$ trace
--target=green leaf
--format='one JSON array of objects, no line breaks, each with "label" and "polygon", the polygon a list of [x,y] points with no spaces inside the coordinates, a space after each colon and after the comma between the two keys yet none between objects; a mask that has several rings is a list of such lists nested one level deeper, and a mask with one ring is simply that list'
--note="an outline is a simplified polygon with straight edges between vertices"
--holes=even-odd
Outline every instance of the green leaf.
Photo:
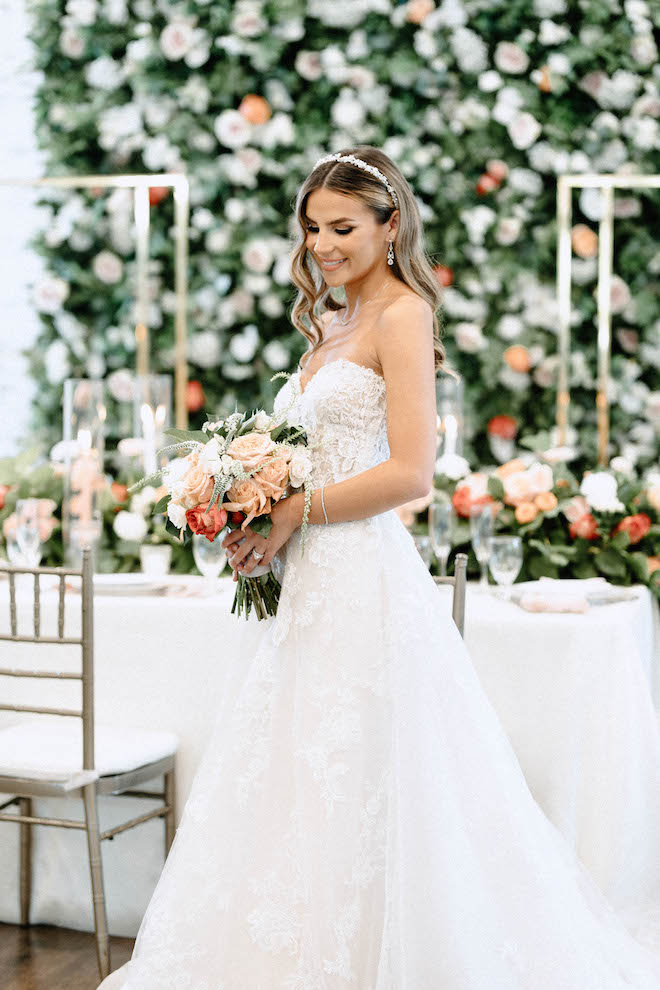
[{"label": "green leaf", "polygon": [[649,579],[648,560],[647,555],[639,551],[628,554],[628,561],[635,576],[643,583],[647,583]]},{"label": "green leaf", "polygon": [[154,506],[153,510],[153,514],[159,514],[165,511],[171,499],[171,495],[168,493],[159,500]]},{"label": "green leaf", "polygon": [[165,434],[171,436],[180,441],[192,440],[206,443],[209,438],[208,434],[203,431],[189,430],[182,430],[173,428],[169,428],[164,431]]},{"label": "green leaf", "polygon": [[500,500],[504,498],[504,487],[500,478],[491,475],[488,479],[487,488],[488,493],[494,498]]},{"label": "green leaf", "polygon": [[550,561],[542,555],[538,555],[531,558],[528,564],[529,573],[533,579],[537,579],[543,576],[552,577],[554,578],[558,577],[558,568]]},{"label": "green leaf", "polygon": [[625,560],[617,550],[610,547],[597,554],[594,558],[594,562],[597,569],[607,576],[624,578],[626,576],[627,570]]},{"label": "green leaf", "polygon": [[611,538],[609,545],[618,550],[623,550],[629,545],[630,541],[629,535],[625,530],[620,530]]}]

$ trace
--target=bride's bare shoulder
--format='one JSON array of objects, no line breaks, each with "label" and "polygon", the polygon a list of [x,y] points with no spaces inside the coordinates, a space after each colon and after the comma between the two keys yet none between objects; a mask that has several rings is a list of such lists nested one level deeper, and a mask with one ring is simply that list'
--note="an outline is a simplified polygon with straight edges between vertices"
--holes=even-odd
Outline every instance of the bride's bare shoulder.
[{"label": "bride's bare shoulder", "polygon": [[432,316],[432,307],[425,299],[412,289],[405,287],[393,298],[389,300],[380,313],[381,320],[390,321],[392,317],[402,314]]}]

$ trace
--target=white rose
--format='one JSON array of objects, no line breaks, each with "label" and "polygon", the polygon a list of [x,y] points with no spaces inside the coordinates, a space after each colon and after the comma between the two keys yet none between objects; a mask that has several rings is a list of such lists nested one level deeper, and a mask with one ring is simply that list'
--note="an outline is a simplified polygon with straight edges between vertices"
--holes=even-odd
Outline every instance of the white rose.
[{"label": "white rose", "polygon": [[262,356],[269,366],[276,371],[286,369],[290,361],[290,354],[280,341],[274,340],[270,340],[265,346],[262,351]]},{"label": "white rose", "polygon": [[272,426],[272,419],[265,411],[261,410],[256,415],[254,421],[254,429],[259,432],[266,432],[270,430]]},{"label": "white rose", "polygon": [[495,229],[495,238],[498,243],[507,246],[516,242],[519,238],[522,225],[520,218],[516,217],[505,217],[500,220]]},{"label": "white rose", "polygon": [[446,453],[436,460],[435,467],[436,473],[443,474],[451,480],[458,480],[466,476],[469,471],[469,463],[465,458],[456,454]]},{"label": "white rose", "polygon": [[124,73],[121,65],[111,57],[107,56],[101,56],[86,65],[84,71],[86,81],[90,86],[107,91],[111,91],[117,89],[122,83],[124,79]]},{"label": "white rose", "polygon": [[74,59],[80,58],[84,53],[86,46],[85,41],[79,33],[72,28],[65,28],[60,36],[59,46],[62,53],[69,58]]},{"label": "white rose", "polygon": [[205,239],[205,245],[206,249],[209,253],[218,254],[223,253],[229,246],[231,239],[230,231],[228,227],[214,229],[208,232]]},{"label": "white rose", "polygon": [[309,456],[306,452],[296,451],[292,456],[288,464],[290,484],[296,488],[301,486],[312,470],[312,462]]},{"label": "white rose", "polygon": [[281,315],[284,311],[284,306],[282,300],[274,293],[267,293],[259,300],[259,307],[264,314],[272,318],[275,318]]},{"label": "white rose", "polygon": [[133,374],[127,369],[118,369],[110,374],[106,379],[106,383],[111,394],[117,401],[124,402],[132,401],[134,397],[134,381]]},{"label": "white rose", "polygon": [[140,542],[146,536],[148,529],[147,522],[141,514],[121,510],[115,517],[113,523],[113,530],[119,539],[131,542]]},{"label": "white rose", "polygon": [[241,37],[255,37],[264,34],[268,26],[266,21],[262,16],[259,3],[255,3],[250,0],[240,0],[235,6],[235,9],[230,26],[232,33]]},{"label": "white rose", "polygon": [[482,332],[482,328],[478,324],[467,322],[461,322],[456,324],[454,331],[455,339],[459,349],[467,353],[475,353],[481,351],[487,346],[487,342]]},{"label": "white rose", "polygon": [[617,497],[617,485],[616,478],[607,471],[597,471],[584,476],[580,486],[580,492],[586,499],[591,509],[606,512],[623,511],[625,507]]},{"label": "white rose", "polygon": [[311,81],[316,81],[323,75],[323,69],[320,55],[318,52],[302,50],[297,53],[294,63],[295,69],[302,78]]},{"label": "white rose", "polygon": [[53,385],[59,385],[70,375],[71,369],[69,351],[65,343],[61,340],[57,339],[52,342],[47,348],[44,357],[46,377],[49,383]]},{"label": "white rose", "polygon": [[535,463],[528,468],[527,472],[532,492],[534,495],[551,491],[554,483],[553,475],[551,467],[546,464]]},{"label": "white rose", "polygon": [[222,111],[216,118],[213,125],[214,132],[220,143],[231,148],[244,146],[249,141],[252,131],[252,126],[240,112],[234,109],[229,108]]},{"label": "white rose", "polygon": [[507,127],[509,135],[514,146],[520,150],[528,148],[534,143],[542,131],[541,125],[528,111],[515,114]]},{"label": "white rose", "polygon": [[167,59],[172,61],[182,59],[191,49],[195,40],[195,31],[191,24],[182,20],[175,20],[166,26],[160,34],[160,48]]},{"label": "white rose", "polygon": [[96,0],[67,0],[66,7],[66,13],[71,20],[81,25],[90,26],[94,24],[97,14],[97,5]]},{"label": "white rose", "polygon": [[260,238],[256,238],[247,242],[242,251],[241,257],[243,262],[247,267],[256,272],[263,273],[269,271],[273,263],[273,255],[269,244],[264,240]]},{"label": "white rose", "polygon": [[68,283],[63,279],[56,276],[45,276],[35,287],[33,299],[36,308],[41,312],[52,314],[56,313],[69,295],[70,288]]},{"label": "white rose", "polygon": [[505,72],[511,74],[520,74],[525,72],[529,65],[529,59],[526,53],[516,44],[511,42],[501,41],[496,47],[494,55],[494,61],[496,66],[501,72]]},{"label": "white rose", "polygon": [[210,368],[215,366],[219,362],[221,353],[220,342],[217,332],[210,330],[195,333],[188,339],[188,354],[191,361],[203,368]]},{"label": "white rose", "polygon": [[115,254],[108,250],[101,250],[94,258],[92,262],[92,268],[94,273],[98,279],[106,284],[115,284],[119,282],[123,275],[123,264],[120,258]]},{"label": "white rose", "polygon": [[170,521],[179,529],[183,529],[186,525],[186,511],[183,506],[176,502],[171,500],[167,506],[167,515]]},{"label": "white rose", "polygon": [[146,485],[131,497],[130,508],[130,513],[138,513],[144,516],[150,513],[151,507],[157,502],[157,490],[152,486]]},{"label": "white rose", "polygon": [[218,438],[214,437],[206,443],[199,454],[198,464],[200,468],[209,475],[215,475],[220,473],[222,468],[219,444]]}]

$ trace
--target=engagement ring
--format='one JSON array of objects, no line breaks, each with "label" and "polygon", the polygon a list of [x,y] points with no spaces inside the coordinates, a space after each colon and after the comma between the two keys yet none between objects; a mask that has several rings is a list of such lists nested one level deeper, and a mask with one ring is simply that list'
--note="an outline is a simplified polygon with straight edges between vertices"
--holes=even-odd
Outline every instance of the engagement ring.
[{"label": "engagement ring", "polygon": [[257,561],[261,560],[265,555],[264,553],[259,553],[253,548],[251,551],[252,554]]}]

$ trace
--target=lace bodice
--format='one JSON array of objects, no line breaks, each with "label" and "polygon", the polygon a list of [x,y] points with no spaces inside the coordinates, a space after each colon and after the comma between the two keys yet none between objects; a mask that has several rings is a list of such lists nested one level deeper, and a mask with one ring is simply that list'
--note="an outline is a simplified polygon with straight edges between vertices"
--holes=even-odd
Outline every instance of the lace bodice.
[{"label": "lace bodice", "polygon": [[372,369],[344,358],[338,358],[320,367],[302,390],[299,371],[290,377],[277,394],[273,409],[278,414],[293,401],[288,417],[290,421],[300,423],[306,430],[313,466],[311,481],[314,486],[338,482],[366,470],[387,459],[390,453],[387,439],[386,422],[386,389],[384,379]]}]

